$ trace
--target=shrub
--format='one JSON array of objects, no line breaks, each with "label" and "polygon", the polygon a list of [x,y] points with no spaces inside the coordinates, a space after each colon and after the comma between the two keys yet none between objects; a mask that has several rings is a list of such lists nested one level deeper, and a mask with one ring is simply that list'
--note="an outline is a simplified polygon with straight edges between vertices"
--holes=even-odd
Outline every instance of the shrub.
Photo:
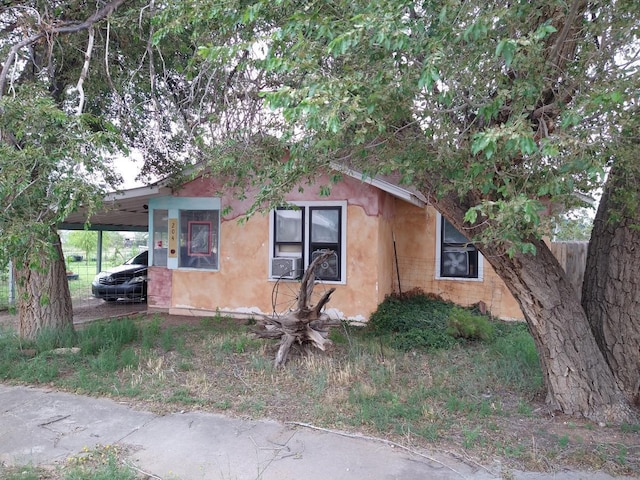
[{"label": "shrub", "polygon": [[482,316],[475,314],[470,310],[459,307],[453,307],[449,315],[446,332],[453,337],[471,340],[479,340],[488,341],[492,339],[494,335],[494,328],[487,317]]},{"label": "shrub", "polygon": [[446,330],[440,329],[435,330],[414,328],[406,332],[399,333],[391,338],[391,343],[394,348],[405,351],[416,349],[420,350],[441,349],[451,348],[457,342],[455,338],[447,334]]},{"label": "shrub", "polygon": [[422,293],[412,293],[414,294],[401,296],[395,295],[388,296],[371,316],[368,325],[372,332],[378,335],[389,333],[407,332],[416,328],[432,328],[437,329],[446,328],[446,322],[454,305],[439,298]]},{"label": "shrub", "polygon": [[454,304],[445,301],[438,297],[417,292],[412,292],[411,294],[402,296],[388,296],[371,316],[368,325],[369,330],[374,336],[388,337],[391,345],[399,350],[449,348],[458,341],[446,333],[447,321]]}]

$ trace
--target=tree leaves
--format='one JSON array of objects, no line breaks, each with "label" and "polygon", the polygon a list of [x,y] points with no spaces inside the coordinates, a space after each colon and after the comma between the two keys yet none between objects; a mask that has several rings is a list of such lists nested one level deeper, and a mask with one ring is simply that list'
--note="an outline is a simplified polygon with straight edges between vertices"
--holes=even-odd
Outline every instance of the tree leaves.
[{"label": "tree leaves", "polygon": [[[201,7],[194,1],[169,3],[184,12],[185,31],[199,32],[195,42],[207,50],[207,61],[228,61],[243,79],[237,99],[218,107],[226,116],[237,110],[270,113],[248,117],[223,133],[236,140],[239,153],[243,141],[253,142],[255,132],[268,132],[288,145],[300,169],[279,171],[243,154],[242,161],[252,165],[257,184],[288,184],[286,176],[309,175],[337,159],[370,174],[396,172],[410,182],[423,186],[434,196],[455,192],[462,198],[472,198],[478,206],[490,201],[519,206],[524,198],[534,203],[548,200],[567,209],[575,205],[571,189],[586,192],[597,187],[602,179],[598,172],[608,161],[597,154],[610,139],[595,119],[602,119],[627,101],[631,78],[639,73],[615,61],[621,51],[633,44],[637,19],[631,14],[617,15],[622,4],[593,4],[578,12],[580,28],[565,27],[572,13],[556,2],[515,2],[507,8],[503,2],[408,2],[401,0],[314,3],[283,0],[276,2],[226,3],[208,0]],[[543,234],[548,224],[536,220],[535,213],[504,207],[501,212],[529,220],[523,223],[506,221],[494,232],[514,243],[532,233]],[[593,42],[599,34],[612,40],[605,43]],[[588,132],[601,131],[595,144]],[[238,45],[252,46],[248,55]],[[221,13],[207,18],[207,10]],[[278,193],[271,187],[265,195]],[[245,92],[259,92],[254,98]]]},{"label": "tree leaves", "polygon": [[48,242],[55,226],[81,205],[90,212],[95,209],[106,186],[118,181],[118,177],[111,172],[110,163],[104,156],[117,144],[111,128],[100,129],[94,118],[69,116],[57,107],[53,101],[45,92],[27,87],[16,90],[16,97],[5,97],[0,103],[3,114],[0,118],[0,130],[6,140],[0,144],[0,230],[0,264],[5,264],[11,258],[21,257],[37,245],[45,245],[44,251],[49,248]]}]

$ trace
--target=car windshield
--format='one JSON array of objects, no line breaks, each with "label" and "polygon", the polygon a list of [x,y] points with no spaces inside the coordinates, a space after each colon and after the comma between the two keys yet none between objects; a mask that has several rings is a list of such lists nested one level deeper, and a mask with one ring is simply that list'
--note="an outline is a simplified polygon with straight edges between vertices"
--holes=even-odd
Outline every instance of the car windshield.
[{"label": "car windshield", "polygon": [[125,262],[126,265],[148,265],[148,251],[145,251],[141,253],[132,258]]}]

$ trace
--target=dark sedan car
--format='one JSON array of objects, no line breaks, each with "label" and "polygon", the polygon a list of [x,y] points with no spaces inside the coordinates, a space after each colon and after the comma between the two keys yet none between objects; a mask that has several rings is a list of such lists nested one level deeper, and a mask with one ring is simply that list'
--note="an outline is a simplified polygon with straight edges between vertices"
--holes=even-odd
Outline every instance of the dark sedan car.
[{"label": "dark sedan car", "polygon": [[121,265],[99,273],[97,274],[92,283],[92,293],[95,297],[108,301],[114,301],[121,299],[135,300],[140,301],[146,299],[147,291],[147,281],[148,251],[144,251]]}]

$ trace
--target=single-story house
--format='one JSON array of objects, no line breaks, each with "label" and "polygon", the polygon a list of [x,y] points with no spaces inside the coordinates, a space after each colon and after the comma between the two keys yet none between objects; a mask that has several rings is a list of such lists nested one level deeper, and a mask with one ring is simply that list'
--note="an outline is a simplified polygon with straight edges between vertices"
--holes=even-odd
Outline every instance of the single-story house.
[{"label": "single-story house", "polygon": [[220,187],[212,177],[203,176],[191,180],[176,191],[162,190],[148,199],[149,262],[148,281],[148,309],[162,309],[174,314],[210,315],[215,312],[240,315],[273,314],[283,283],[294,289],[302,272],[319,252],[329,250],[333,253],[320,267],[318,274],[324,284],[337,288],[327,308],[330,314],[341,318],[361,321],[366,320],[388,294],[419,288],[465,306],[483,302],[489,311],[502,318],[522,318],[522,313],[505,285],[478,251],[435,210],[419,193],[382,179],[364,179],[356,172],[344,171],[342,180],[333,186],[329,196],[321,196],[320,185],[328,185],[328,178],[320,179],[317,187],[305,185],[303,189],[294,188],[285,196],[292,208],[278,208],[266,214],[257,213],[244,222],[238,221],[251,203],[250,199],[242,201],[231,196],[216,194]]}]

